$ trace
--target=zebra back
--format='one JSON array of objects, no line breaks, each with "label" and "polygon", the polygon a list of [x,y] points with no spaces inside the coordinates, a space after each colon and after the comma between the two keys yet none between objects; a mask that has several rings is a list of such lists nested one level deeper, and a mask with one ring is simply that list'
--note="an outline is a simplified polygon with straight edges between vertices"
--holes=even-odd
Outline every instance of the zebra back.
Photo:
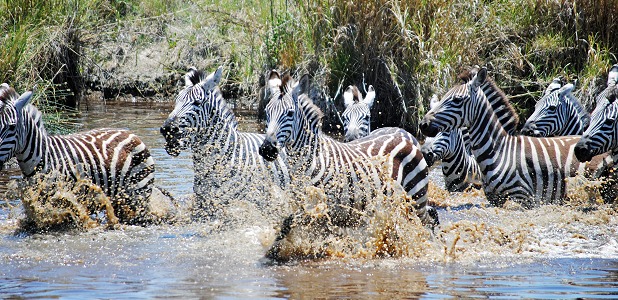
[{"label": "zebra back", "polygon": [[154,175],[154,161],[145,145],[140,138],[128,131],[117,129],[100,129],[69,135],[48,135],[43,125],[41,112],[29,102],[31,93],[25,93],[21,97],[11,88],[4,84],[0,88],[0,99],[2,103],[0,122],[0,161],[3,165],[10,157],[16,157],[22,172],[27,178],[41,172],[46,173],[54,172],[64,177],[74,180],[87,178],[99,186],[111,198],[114,213],[122,223],[139,224],[150,222],[148,199],[153,189]]},{"label": "zebra back", "polygon": [[371,113],[370,111],[375,98],[375,89],[370,85],[364,100],[360,91],[355,85],[350,85],[343,94],[345,109],[342,115],[345,137],[344,141],[351,141],[368,135],[371,130],[370,121],[371,123]]}]

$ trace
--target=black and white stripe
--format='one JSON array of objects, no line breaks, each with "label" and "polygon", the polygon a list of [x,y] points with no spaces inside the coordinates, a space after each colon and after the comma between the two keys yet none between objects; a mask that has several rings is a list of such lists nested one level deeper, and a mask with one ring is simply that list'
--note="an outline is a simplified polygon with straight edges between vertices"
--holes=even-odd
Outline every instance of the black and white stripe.
[{"label": "black and white stripe", "polygon": [[[490,204],[501,205],[508,199],[519,202],[525,207],[531,207],[544,203],[561,203],[565,194],[565,178],[572,176],[578,171],[584,171],[585,165],[578,162],[573,153],[573,149],[580,137],[566,137],[540,138],[524,136],[511,136],[504,130],[480,86],[484,84],[487,78],[486,69],[481,68],[471,82],[453,87],[443,98],[439,104],[426,114],[420,125],[421,131],[428,136],[434,136],[439,132],[464,127],[469,128],[472,145],[472,150],[483,174],[483,187]],[[504,97],[504,106],[510,106],[508,100]]]},{"label": "black and white stripe", "polygon": [[284,187],[290,180],[284,155],[272,162],[266,161],[258,154],[258,150],[264,139],[264,134],[240,132],[238,128],[238,123],[232,110],[224,99],[218,86],[222,75],[222,66],[208,76],[201,71],[191,68],[185,76],[185,87],[177,94],[175,107],[163,125],[160,130],[166,141],[165,149],[170,155],[177,156],[180,151],[188,148],[192,150],[195,173],[194,182],[194,190],[198,199],[198,206],[208,205],[209,199],[204,198],[213,188],[220,189],[229,189],[229,193],[237,193],[232,198],[238,198],[241,192],[246,196],[252,192],[251,180],[259,181],[261,186],[269,187],[273,185]]},{"label": "black and white stripe", "polygon": [[41,112],[29,103],[32,93],[27,92],[20,96],[5,83],[0,88],[0,168],[8,159],[15,157],[24,176],[29,177],[41,172],[46,173],[55,172],[59,175],[76,180],[80,178],[87,178],[100,187],[111,198],[114,211],[120,222],[132,224],[140,224],[151,221],[148,218],[149,209],[148,202],[153,188],[154,176],[154,161],[147,147],[137,136],[126,130],[114,129],[100,129],[69,135],[48,135],[43,125]]},{"label": "black and white stripe", "polygon": [[[442,160],[442,170],[447,190],[454,192],[462,191],[470,187],[479,188],[482,184],[482,174],[479,166],[472,154],[469,134],[467,128],[459,128],[438,133],[435,137],[426,139],[424,144],[421,149],[429,166],[438,160]],[[487,78],[485,82],[481,85],[481,89],[487,98],[498,119],[505,130],[510,134],[515,134],[519,121],[518,116],[510,106],[505,104],[504,100],[506,96],[502,90],[498,88],[491,78]],[[463,84],[470,82],[481,68],[474,66],[461,73],[458,77]],[[435,93],[430,100],[430,108],[435,107],[440,101]]]},{"label": "black and white stripe", "polygon": [[571,93],[574,87],[571,83],[561,86],[560,78],[555,78],[546,90],[543,96],[537,103],[534,111],[527,120],[521,131],[525,135],[541,137],[576,135],[581,135],[590,122],[590,117],[588,113],[577,99]]},{"label": "black and white stripe", "polygon": [[482,174],[480,168],[471,152],[470,145],[470,137],[467,128],[458,128],[452,130],[438,133],[434,138],[427,138],[421,149],[425,159],[429,167],[438,161],[441,161],[442,171],[444,178],[446,189],[451,192],[461,192],[471,187],[479,189],[482,185]]},{"label": "black and white stripe", "polygon": [[345,109],[342,115],[344,130],[344,141],[348,142],[367,136],[371,132],[371,128],[370,124],[371,120],[371,110],[376,94],[374,88],[370,85],[364,99],[363,98],[360,90],[354,85],[350,85],[343,94]]},{"label": "black and white stripe", "polygon": [[[327,195],[336,201],[335,205],[329,206],[330,218],[342,224],[354,223],[353,211],[361,211],[371,198],[357,199],[359,195],[344,191],[349,188],[374,186],[377,191],[381,190],[386,183],[377,176],[383,171],[383,162],[392,167],[389,176],[401,185],[411,199],[415,201],[414,209],[423,223],[433,225],[437,223],[437,214],[428,212],[427,199],[428,169],[415,138],[401,128],[384,128],[376,130],[366,137],[347,143],[340,143],[321,132],[322,112],[304,92],[308,90],[309,80],[306,74],[298,83],[287,74],[282,80],[278,73],[271,71],[269,85],[274,92],[266,108],[266,113],[268,121],[266,137],[260,149],[260,154],[270,161],[278,157],[279,147],[286,147],[290,169],[293,174],[301,174],[308,177],[312,185],[322,187]],[[336,184],[343,177],[344,184]]]}]

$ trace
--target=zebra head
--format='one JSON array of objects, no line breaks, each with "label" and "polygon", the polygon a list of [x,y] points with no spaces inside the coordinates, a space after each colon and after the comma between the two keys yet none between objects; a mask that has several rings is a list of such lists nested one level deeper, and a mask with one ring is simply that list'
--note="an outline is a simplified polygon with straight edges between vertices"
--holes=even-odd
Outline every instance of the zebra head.
[{"label": "zebra head", "polygon": [[282,79],[278,72],[273,70],[268,74],[268,85],[271,95],[269,102],[265,108],[266,119],[267,123],[265,139],[259,149],[259,154],[268,161],[272,161],[276,159],[280,147],[285,145],[291,142],[294,123],[294,119],[296,114],[296,106],[295,102],[299,95],[308,89],[309,82],[308,75],[303,76],[298,83],[287,73]]},{"label": "zebra head", "polygon": [[487,72],[485,68],[480,68],[473,78],[467,82],[457,85],[449,90],[437,104],[428,112],[420,123],[420,129],[423,134],[430,137],[434,137],[440,132],[453,130],[454,128],[468,127],[475,116],[472,112],[482,99],[486,99],[485,95],[480,87],[484,83],[487,78]]},{"label": "zebra head", "polygon": [[370,110],[373,104],[375,97],[375,91],[372,85],[368,86],[368,91],[364,99],[363,98],[360,90],[355,85],[350,85],[346,90],[343,95],[345,107],[345,110],[342,115],[345,136],[344,141],[347,142],[369,135],[370,131],[370,122],[371,114]]},{"label": "zebra head", "polygon": [[588,125],[589,118],[588,114],[581,105],[578,100],[573,97],[571,93],[574,87],[572,83],[560,87],[560,79],[556,78],[550,85],[543,96],[537,103],[534,111],[527,120],[521,131],[524,135],[539,137],[545,137],[559,135],[564,131],[566,126],[572,126],[573,118],[575,118],[582,123],[578,127],[583,128]]},{"label": "zebra head", "polygon": [[[442,160],[453,159],[460,149],[470,154],[471,154],[467,129],[464,128],[460,129],[454,129],[449,131],[439,132],[435,137],[427,138],[421,149],[421,151],[427,163],[428,167],[430,167],[437,162]],[[465,142],[467,138],[469,142]]]},{"label": "zebra head", "polygon": [[214,109],[219,109],[219,105],[227,105],[222,99],[218,87],[222,74],[222,67],[220,66],[214,72],[207,76],[203,72],[192,67],[185,76],[185,86],[177,96],[174,110],[172,111],[160,130],[166,141],[165,148],[168,153],[173,156],[179,155],[180,151],[186,149],[195,139],[197,134],[200,130],[208,128],[211,118],[215,117],[212,113]]},{"label": "zebra head", "polygon": [[607,98],[603,100],[604,106],[601,108],[597,106],[598,112],[592,115],[592,119],[589,126],[583,134],[580,140],[575,147],[574,152],[578,160],[582,162],[589,161],[596,155],[618,148],[618,124],[616,120],[618,117],[618,101],[615,100],[618,98],[618,85],[614,85],[611,91],[607,93]]},{"label": "zebra head", "polygon": [[23,114],[23,109],[29,102],[33,93],[29,91],[20,96],[18,95],[16,91],[4,82],[0,87],[0,170],[2,170],[6,162],[16,154],[22,144],[20,131],[21,133],[24,127]]}]

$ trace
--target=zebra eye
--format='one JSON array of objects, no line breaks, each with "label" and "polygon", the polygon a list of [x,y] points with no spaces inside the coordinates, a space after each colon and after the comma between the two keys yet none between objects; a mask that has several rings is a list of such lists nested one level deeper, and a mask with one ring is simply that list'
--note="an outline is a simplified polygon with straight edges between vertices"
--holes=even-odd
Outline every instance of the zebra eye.
[{"label": "zebra eye", "polygon": [[556,110],[556,106],[552,105],[547,108],[551,111],[555,111]]},{"label": "zebra eye", "polygon": [[9,123],[8,128],[10,131],[14,131],[16,128],[16,124],[10,124]]},{"label": "zebra eye", "polygon": [[294,114],[294,110],[289,110],[287,113],[287,117],[292,117]]}]

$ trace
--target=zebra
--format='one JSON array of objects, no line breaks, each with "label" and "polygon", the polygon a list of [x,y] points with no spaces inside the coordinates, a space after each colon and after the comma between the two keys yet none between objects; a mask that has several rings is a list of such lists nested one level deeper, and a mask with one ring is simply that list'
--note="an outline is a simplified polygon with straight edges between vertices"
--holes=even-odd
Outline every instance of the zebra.
[{"label": "zebra", "polygon": [[[426,139],[421,149],[427,162],[430,167],[437,161],[442,160],[442,172],[444,176],[445,186],[449,192],[458,192],[463,191],[470,187],[479,188],[482,186],[482,174],[479,166],[471,152],[470,139],[467,128],[458,128],[451,130],[438,133],[435,137]],[[506,96],[502,90],[497,87],[495,83],[491,78],[487,78],[481,87],[503,127],[510,135],[515,134],[519,121],[518,115],[503,102]],[[481,67],[474,66],[457,75],[462,83],[466,83],[472,80]],[[440,101],[435,93],[430,100],[430,108],[435,107]]]},{"label": "zebra", "polygon": [[590,125],[583,134],[580,139],[575,148],[575,153],[578,159],[583,162],[588,161],[594,156],[610,151],[614,151],[618,150],[618,134],[617,125],[615,121],[618,116],[618,103],[615,101],[618,96],[618,85],[613,85],[607,88],[602,95],[604,98],[600,99],[598,98],[600,106],[597,106],[595,115],[593,114]]},{"label": "zebra", "polygon": [[603,161],[605,168],[597,171],[594,177],[599,178],[604,177],[606,182],[601,189],[601,194],[606,202],[614,202],[618,196],[618,172],[615,162],[618,161],[618,123],[615,122],[618,117],[618,85],[614,84],[608,87],[597,99],[598,106],[596,108],[589,126],[578,141],[574,149],[574,153],[577,159],[581,162],[588,162],[600,156],[605,158]]},{"label": "zebra", "polygon": [[[44,126],[41,112],[33,105],[29,103],[33,94],[29,91],[19,95],[9,84],[3,83],[0,87],[0,170],[11,157],[16,157],[23,176],[27,179],[39,174],[55,173],[60,176],[76,181],[80,179],[89,179],[96,185],[100,187],[111,200],[113,213],[121,223],[132,224],[146,224],[153,221],[148,202],[153,189],[155,164],[149,150],[139,137],[127,130],[103,128],[69,135],[49,135]],[[107,211],[108,218],[111,212]]]},{"label": "zebra", "polygon": [[522,134],[531,136],[542,137],[556,136],[577,135],[581,135],[590,122],[590,116],[583,106],[571,93],[574,87],[573,84],[567,84],[562,87],[560,78],[555,78],[545,91],[544,95],[537,103],[534,111],[527,120],[521,131]]},{"label": "zebra", "polygon": [[221,79],[223,70],[221,66],[207,76],[203,71],[191,67],[184,77],[185,85],[176,97],[175,107],[159,130],[165,139],[165,149],[169,155],[176,156],[183,150],[190,148],[193,152],[194,178],[194,190],[197,200],[195,213],[199,215],[212,216],[214,204],[210,193],[221,191],[230,199],[244,198],[255,199],[250,182],[254,180],[261,187],[277,186],[283,188],[290,181],[285,154],[272,162],[266,161],[258,154],[258,150],[264,139],[264,134],[241,132],[238,128],[238,122],[233,111],[223,97],[218,85]]},{"label": "zebra", "polygon": [[[366,137],[346,143],[339,142],[327,136],[321,131],[322,113],[305,92],[309,85],[308,75],[303,75],[298,83],[287,73],[282,79],[278,72],[271,71],[268,83],[273,95],[266,107],[267,125],[266,136],[259,152],[265,159],[272,161],[278,157],[280,145],[284,147],[288,155],[289,166],[292,173],[308,176],[311,184],[323,188],[329,196],[336,199],[336,205],[329,207],[329,218],[337,225],[347,226],[355,223],[354,212],[362,211],[370,197],[357,202],[353,193],[347,193],[341,189],[372,186],[378,189],[385,184],[377,176],[383,164],[379,159],[387,160],[387,166],[391,166],[392,170],[388,172],[390,177],[400,184],[411,199],[415,201],[414,209],[422,222],[431,227],[438,224],[438,216],[434,208],[426,206],[427,198],[428,172],[427,165],[418,147],[418,143],[412,135],[400,128],[382,128],[374,131]],[[338,176],[343,176],[343,187],[337,185]],[[334,185],[330,190],[328,185]]]},{"label": "zebra", "polygon": [[371,113],[370,111],[374,101],[376,93],[372,85],[369,86],[364,100],[359,89],[355,85],[350,85],[343,94],[345,109],[342,115],[345,136],[343,141],[347,142],[355,140],[369,135],[371,128],[370,124],[371,118]]},{"label": "zebra", "polygon": [[429,140],[429,137],[421,148],[421,150],[429,168],[436,162],[441,160],[442,169],[446,189],[451,192],[461,192],[466,190],[471,187],[479,189],[482,185],[482,174],[479,166],[469,148],[470,140],[468,130],[464,128],[452,130],[438,133],[435,138]]},{"label": "zebra", "polygon": [[[502,206],[506,200],[513,200],[528,208],[544,203],[561,203],[565,193],[565,179],[585,170],[585,164],[580,163],[574,158],[573,150],[579,138],[578,136],[543,138],[524,136],[511,136],[504,130],[480,86],[487,81],[487,69],[481,68],[470,82],[456,86],[447,92],[439,104],[428,112],[420,123],[421,132],[429,136],[435,136],[438,132],[451,130],[455,128],[468,127],[472,144],[472,150],[483,174],[483,187],[488,201],[494,205]],[[504,105],[509,109],[513,109],[504,96]]]}]

